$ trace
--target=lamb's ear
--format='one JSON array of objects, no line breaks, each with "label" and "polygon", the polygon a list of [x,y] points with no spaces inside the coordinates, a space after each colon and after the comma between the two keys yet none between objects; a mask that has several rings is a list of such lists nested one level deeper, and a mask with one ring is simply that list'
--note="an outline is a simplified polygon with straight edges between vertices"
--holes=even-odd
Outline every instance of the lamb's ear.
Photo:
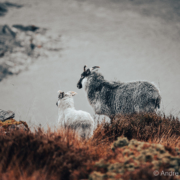
[{"label": "lamb's ear", "polygon": [[58,90],[57,93],[59,94],[63,91],[60,90]]},{"label": "lamb's ear", "polygon": [[68,92],[73,96],[75,96],[77,93],[73,91]]},{"label": "lamb's ear", "polygon": [[61,95],[61,99],[64,98],[65,94],[64,96],[64,92],[62,92]]},{"label": "lamb's ear", "polygon": [[59,93],[58,98],[61,99],[64,97],[64,92],[63,92],[59,90],[58,93]]}]

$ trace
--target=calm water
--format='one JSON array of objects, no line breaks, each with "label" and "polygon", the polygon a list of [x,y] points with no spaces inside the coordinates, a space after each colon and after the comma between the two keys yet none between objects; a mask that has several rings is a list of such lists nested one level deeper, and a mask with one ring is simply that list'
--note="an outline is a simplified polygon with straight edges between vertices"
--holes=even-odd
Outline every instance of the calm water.
[{"label": "calm water", "polygon": [[161,92],[162,98],[161,110],[169,114],[180,116],[180,98],[179,94],[180,84],[180,27],[179,16],[172,5],[167,1],[163,3],[159,1],[151,3],[141,3],[141,1],[127,1],[123,3],[116,1],[111,2],[106,0],[86,1],[75,1],[53,0],[52,2],[46,1],[24,1],[18,0],[13,2],[23,3],[25,6],[20,9],[13,9],[5,16],[0,18],[0,24],[34,24],[39,26],[48,28],[52,35],[56,34],[61,35],[62,51],[51,53],[48,58],[42,57],[29,67],[29,69],[16,76],[5,79],[0,83],[0,108],[6,110],[13,110],[16,114],[16,120],[20,119],[31,123],[54,126],[57,120],[57,108],[55,104],[57,99],[57,90],[74,91],[78,93],[74,99],[76,109],[84,110],[94,114],[86,99],[85,94],[82,90],[77,89],[76,85],[83,70],[85,64],[89,67],[97,65],[101,67],[100,72],[109,80],[131,81],[138,80],[146,80],[155,83],[159,88]]}]

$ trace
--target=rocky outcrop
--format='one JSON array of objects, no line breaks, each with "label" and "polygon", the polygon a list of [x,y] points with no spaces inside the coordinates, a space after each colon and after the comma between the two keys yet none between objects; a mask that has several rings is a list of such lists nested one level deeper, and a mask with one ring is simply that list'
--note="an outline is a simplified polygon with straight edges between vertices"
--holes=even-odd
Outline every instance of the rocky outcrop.
[{"label": "rocky outcrop", "polygon": [[11,7],[21,8],[22,6],[23,5],[19,5],[14,3],[7,2],[3,2],[5,3],[0,3],[0,16],[4,16],[8,11],[8,8]]},{"label": "rocky outcrop", "polygon": [[26,122],[22,121],[17,121],[14,119],[13,118],[15,117],[15,113],[11,111],[7,110],[9,111],[5,111],[1,109],[0,110],[0,130],[7,132],[11,130],[16,130],[14,129],[19,130],[19,129],[22,130],[29,130],[29,128]]},{"label": "rocky outcrop", "polygon": [[10,111],[5,111],[1,109],[0,110],[0,121],[4,121],[8,119],[14,118],[15,114],[14,112]]}]

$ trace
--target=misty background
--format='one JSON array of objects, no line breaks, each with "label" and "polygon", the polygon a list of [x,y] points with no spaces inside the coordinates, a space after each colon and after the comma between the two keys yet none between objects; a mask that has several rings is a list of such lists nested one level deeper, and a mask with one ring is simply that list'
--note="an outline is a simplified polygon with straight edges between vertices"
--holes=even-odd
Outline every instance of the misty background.
[{"label": "misty background", "polygon": [[118,80],[124,82],[130,81],[143,80],[155,83],[160,90],[162,98],[161,109],[164,113],[180,117],[180,98],[179,94],[180,82],[180,2],[177,0],[111,0],[33,0],[12,0],[7,2],[22,4],[22,9],[11,8],[6,15],[0,17],[0,25],[6,24],[11,25],[15,24],[30,25],[35,25],[39,27],[46,28],[51,36],[59,37],[59,46],[60,50],[52,52],[47,56],[40,57],[25,70],[19,74],[7,77],[0,82],[0,109],[15,111],[15,120],[22,120],[32,124],[41,124],[45,128],[47,124],[51,127],[56,125],[58,116],[56,103],[58,90],[67,91],[75,91],[78,93],[74,98],[76,109],[87,111],[95,115],[86,98],[85,93],[82,89],[78,90],[76,86],[85,65],[89,67],[96,66],[100,66],[99,70],[107,80]]}]

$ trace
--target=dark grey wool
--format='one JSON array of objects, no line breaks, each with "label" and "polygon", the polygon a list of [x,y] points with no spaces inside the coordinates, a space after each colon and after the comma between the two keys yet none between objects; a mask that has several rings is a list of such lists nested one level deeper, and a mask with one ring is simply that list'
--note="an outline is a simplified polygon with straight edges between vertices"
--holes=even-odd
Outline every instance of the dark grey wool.
[{"label": "dark grey wool", "polygon": [[96,114],[109,116],[111,118],[118,114],[126,114],[144,112],[154,112],[158,108],[160,108],[161,97],[157,88],[152,84],[148,82],[144,81],[139,81],[126,83],[116,82],[109,82],[105,80],[103,75],[97,72],[97,65],[96,68],[86,69],[81,75],[81,77],[77,85],[79,89],[83,87],[87,93],[87,97],[90,104],[94,110]]}]

